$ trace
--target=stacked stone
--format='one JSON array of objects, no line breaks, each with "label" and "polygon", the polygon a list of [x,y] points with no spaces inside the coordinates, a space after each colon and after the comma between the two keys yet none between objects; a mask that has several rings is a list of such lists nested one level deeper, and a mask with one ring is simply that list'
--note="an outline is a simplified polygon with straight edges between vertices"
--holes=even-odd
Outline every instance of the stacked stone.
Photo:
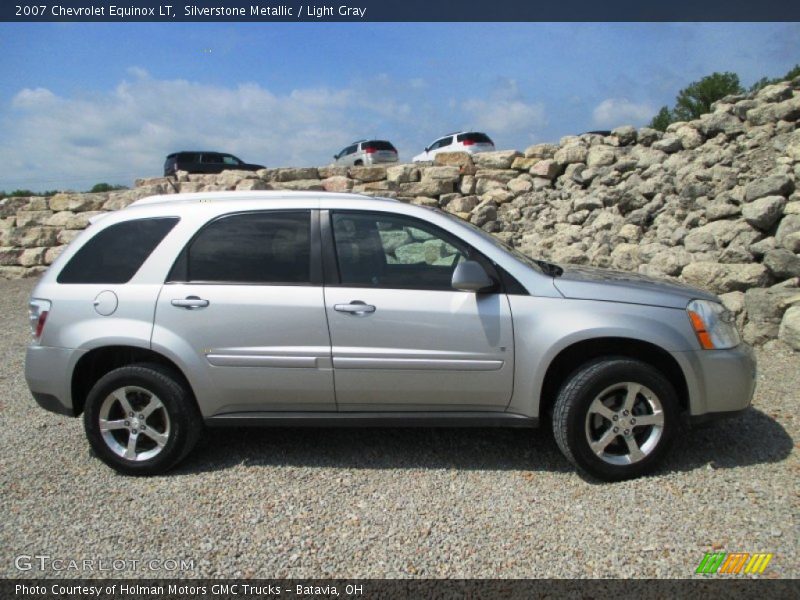
[{"label": "stacked stone", "polygon": [[[694,121],[673,123],[662,133],[649,128],[619,127],[606,136],[591,134],[563,137],[558,144],[537,144],[521,152],[511,150],[477,154],[449,153],[437,155],[435,162],[388,166],[273,168],[255,172],[229,171],[216,175],[178,174],[175,178],[138,179],[134,190],[96,194],[59,194],[50,198],[12,198],[0,200],[0,278],[37,276],[98,212],[118,209],[141,197],[162,193],[232,190],[301,190],[362,193],[440,208],[466,219],[530,255],[560,263],[595,265],[679,280],[717,292],[743,328],[746,341],[757,344],[779,336],[800,350],[800,128],[800,78],[768,86],[753,94],[728,97],[716,103],[711,112]],[[405,231],[385,235],[408,241],[409,250],[447,261],[446,249],[435,248]]]}]

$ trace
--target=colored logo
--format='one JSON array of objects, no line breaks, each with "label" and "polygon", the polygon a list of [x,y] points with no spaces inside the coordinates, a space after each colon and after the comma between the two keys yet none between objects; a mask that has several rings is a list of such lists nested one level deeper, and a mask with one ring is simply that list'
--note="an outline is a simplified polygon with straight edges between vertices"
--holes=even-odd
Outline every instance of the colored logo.
[{"label": "colored logo", "polygon": [[745,553],[735,553],[718,552],[714,553],[706,553],[696,570],[696,574],[712,574],[716,573],[725,574],[762,574],[774,555],[771,553],[757,553],[753,554]]}]

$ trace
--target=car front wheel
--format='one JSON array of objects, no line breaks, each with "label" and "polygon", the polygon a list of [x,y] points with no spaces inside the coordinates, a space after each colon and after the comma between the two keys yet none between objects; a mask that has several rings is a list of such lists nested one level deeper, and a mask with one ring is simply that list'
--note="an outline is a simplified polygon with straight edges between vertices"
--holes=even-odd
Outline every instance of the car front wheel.
[{"label": "car front wheel", "polygon": [[190,392],[178,376],[170,370],[155,364],[135,364],[113,370],[98,380],[87,396],[84,417],[84,425],[87,437],[94,452],[103,462],[122,473],[130,475],[153,475],[169,470],[185,457],[195,444],[202,430],[202,420]]},{"label": "car front wheel", "polygon": [[647,363],[623,357],[611,357],[590,362],[575,371],[562,386],[556,400],[553,417],[553,427],[556,441],[565,456],[582,471],[603,480],[614,481],[632,478],[651,472],[663,458],[678,426],[678,401],[674,388],[662,373]]}]

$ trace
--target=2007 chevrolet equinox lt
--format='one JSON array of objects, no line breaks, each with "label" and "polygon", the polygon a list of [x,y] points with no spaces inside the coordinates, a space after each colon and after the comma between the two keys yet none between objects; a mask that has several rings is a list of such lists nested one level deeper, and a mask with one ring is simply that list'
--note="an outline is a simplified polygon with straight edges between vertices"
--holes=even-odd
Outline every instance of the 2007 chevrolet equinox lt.
[{"label": "2007 chevrolet equinox lt", "polygon": [[27,350],[26,379],[36,401],[50,411],[83,418],[90,447],[103,462],[125,474],[156,474],[175,466],[192,448],[206,425],[385,425],[533,427],[550,418],[558,446],[576,467],[602,480],[620,480],[651,472],[663,457],[683,418],[699,421],[747,409],[755,383],[755,360],[717,296],[667,281],[599,269],[563,267],[526,257],[478,228],[444,212],[387,199],[308,192],[222,192],[150,197],[95,220],[55,261],[35,288],[29,305],[33,341]]}]

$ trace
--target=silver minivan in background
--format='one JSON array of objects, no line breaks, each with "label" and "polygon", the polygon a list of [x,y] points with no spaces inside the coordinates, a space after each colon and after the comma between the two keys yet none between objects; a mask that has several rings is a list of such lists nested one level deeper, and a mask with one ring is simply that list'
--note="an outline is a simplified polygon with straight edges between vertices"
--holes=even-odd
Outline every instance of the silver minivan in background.
[{"label": "silver minivan in background", "polygon": [[565,456],[582,471],[604,480],[621,480],[653,471],[662,460],[683,419],[693,421],[734,414],[748,407],[754,391],[755,361],[718,298],[698,289],[628,273],[556,265],[524,256],[477,227],[444,212],[392,200],[347,194],[278,191],[181,194],[148,198],[98,219],[66,248],[34,288],[30,302],[31,343],[27,351],[25,376],[34,398],[44,409],[82,419],[95,456],[123,474],[162,473],[186,457],[206,426],[245,425],[273,426],[386,425],[534,427],[548,421]]},{"label": "silver minivan in background", "polygon": [[333,157],[336,165],[345,166],[368,166],[377,164],[392,163],[398,162],[398,153],[394,146],[389,142],[384,140],[359,140],[349,145],[343,149]]}]

